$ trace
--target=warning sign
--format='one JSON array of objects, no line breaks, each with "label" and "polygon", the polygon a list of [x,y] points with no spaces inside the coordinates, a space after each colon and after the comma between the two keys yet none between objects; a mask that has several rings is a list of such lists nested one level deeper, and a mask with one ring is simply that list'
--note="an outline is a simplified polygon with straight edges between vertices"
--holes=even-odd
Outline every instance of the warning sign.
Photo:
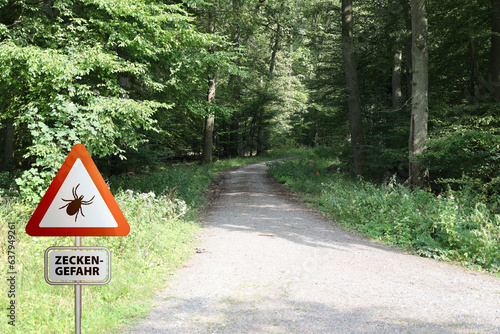
[{"label": "warning sign", "polygon": [[[45,257],[45,277],[48,284],[105,284],[109,282],[110,278],[110,253],[108,249],[104,247],[50,247],[46,250]],[[68,281],[76,281],[74,282],[66,282]]]},{"label": "warning sign", "polygon": [[128,223],[85,147],[81,144],[77,144],[72,149],[28,223],[25,230],[31,236],[123,236],[128,234],[130,230]]}]

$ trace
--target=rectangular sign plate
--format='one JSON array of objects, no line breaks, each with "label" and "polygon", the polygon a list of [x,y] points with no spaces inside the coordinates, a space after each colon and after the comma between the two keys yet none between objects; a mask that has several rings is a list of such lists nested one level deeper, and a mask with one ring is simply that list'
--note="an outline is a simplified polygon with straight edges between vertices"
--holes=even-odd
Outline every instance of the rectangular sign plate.
[{"label": "rectangular sign plate", "polygon": [[100,285],[107,284],[111,278],[111,255],[109,250],[105,247],[49,247],[45,252],[45,279],[48,284],[57,285],[74,285],[78,284],[85,285]]}]

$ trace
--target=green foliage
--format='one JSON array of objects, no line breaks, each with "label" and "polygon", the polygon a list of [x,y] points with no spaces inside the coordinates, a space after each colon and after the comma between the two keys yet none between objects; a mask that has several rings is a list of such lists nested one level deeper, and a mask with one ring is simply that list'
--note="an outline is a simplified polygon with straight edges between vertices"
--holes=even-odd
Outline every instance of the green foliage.
[{"label": "green foliage", "polygon": [[[167,173],[158,172],[160,159],[168,155],[195,154],[201,150],[204,116],[216,114],[215,152],[226,155],[262,153],[267,148],[299,145],[336,147],[331,157],[340,158],[344,166],[352,160],[346,107],[348,97],[345,87],[341,49],[339,1],[313,0],[246,1],[198,0],[174,1],[146,0],[2,1],[0,8],[0,142],[9,141],[14,145],[14,172],[2,175],[2,194],[13,195],[19,192],[28,201],[37,202],[74,143],[82,142],[109,174],[153,171],[159,182],[148,186],[140,185],[141,191],[160,193],[176,187],[175,194],[191,203],[197,191],[183,175],[177,175],[179,185]],[[424,157],[435,191],[474,189],[491,210],[498,210],[496,199],[500,193],[499,103],[489,103],[488,83],[491,47],[491,3],[483,0],[445,0],[428,2],[430,73],[429,139]],[[395,173],[401,181],[407,178],[409,110],[411,99],[410,21],[408,3],[404,1],[369,1],[354,3],[354,39],[363,114],[367,176],[376,181]],[[298,190],[320,192],[317,181],[325,182],[324,167],[303,162],[287,171],[287,164],[274,169],[284,183],[296,184],[291,180],[303,173],[317,179],[301,183]],[[401,100],[394,105],[391,97],[395,64],[401,72]],[[218,85],[215,104],[206,102],[207,78],[216,74]],[[124,179],[111,178],[113,187],[129,189]],[[10,139],[4,126],[14,121],[14,136]],[[216,33],[205,33],[211,21]],[[401,63],[396,64],[393,57],[401,52]],[[9,178],[16,178],[16,190]]]},{"label": "green foliage", "polygon": [[[204,201],[203,194],[216,174],[221,171],[248,163],[262,161],[267,157],[261,157],[247,158],[241,157],[236,159],[220,160],[209,165],[205,164],[200,165],[191,163],[178,164],[171,166],[164,167],[148,174],[140,174],[136,175],[132,173],[123,174],[110,176],[107,180],[110,188],[113,192],[133,191],[135,193],[152,193],[164,195],[168,197],[174,197],[185,202],[190,207],[198,207],[202,205]],[[279,157],[289,155],[289,151],[282,151],[274,154],[272,157]]]},{"label": "green foliage", "polygon": [[[83,143],[94,158],[117,156],[125,160],[125,154],[144,145],[151,138],[155,147],[159,143],[170,148],[165,142],[178,125],[170,121],[175,117],[192,118],[183,110],[191,99],[204,99],[206,67],[236,67],[231,59],[233,55],[223,38],[200,33],[194,28],[193,20],[181,5],[168,5],[160,1],[128,1],[98,0],[73,2],[57,1],[41,5],[25,1],[0,8],[0,102],[3,106],[0,122],[12,117],[15,125],[16,166],[23,160],[23,169],[28,171],[17,180],[24,197],[34,200],[40,196],[40,190],[49,185],[42,182],[50,178],[75,143]],[[225,50],[214,54],[208,53],[207,47],[220,44]],[[183,121],[181,127],[190,127],[191,123]]]},{"label": "green foliage", "polygon": [[396,111],[392,110],[384,110],[382,105],[378,105],[368,112],[373,118],[369,121],[365,122],[365,136],[367,144],[365,145],[366,163],[366,176],[376,180],[382,180],[384,176],[387,172],[392,175],[396,174],[400,177],[408,175],[408,140],[407,142],[410,116],[410,108],[405,108]]},{"label": "green foliage", "polygon": [[498,172],[500,168],[500,108],[498,104],[482,104],[475,106],[465,106],[443,109],[440,119],[432,122],[432,136],[428,142],[428,149],[424,156],[428,167],[437,187],[441,189],[447,185],[451,185],[455,190],[465,186],[471,186],[486,198],[494,199],[500,192],[500,176]]},{"label": "green foliage", "polygon": [[[335,166],[335,172],[338,169],[345,169],[345,166],[340,164],[338,158],[334,158],[339,155],[339,148],[333,148],[325,146],[319,146],[314,149],[304,149],[300,151],[301,157],[293,160],[285,160],[268,163],[269,173],[279,182],[289,186],[291,190],[304,193],[319,194],[321,191],[321,183],[329,180],[328,177],[328,170]],[[296,181],[301,179],[301,182]]]},{"label": "green foliage", "polygon": [[163,170],[154,172],[149,175],[135,175],[127,174],[109,177],[109,182],[111,190],[121,191],[130,189],[136,192],[148,193],[151,192],[158,194],[173,195],[177,198],[186,202],[190,207],[199,205],[203,191],[208,185],[213,175],[212,167],[203,165],[195,168],[191,165],[180,165]]},{"label": "green foliage", "polygon": [[[434,188],[445,189],[448,182],[454,185],[455,190],[459,184],[473,184],[487,194],[497,193],[498,177],[498,143],[495,130],[500,126],[491,117],[498,119],[498,104],[469,104],[488,101],[487,85],[488,67],[490,63],[491,5],[487,0],[444,0],[429,2],[428,11],[429,22],[433,22],[430,28],[429,53],[430,140],[427,160],[431,178],[442,183]],[[379,181],[389,172],[405,180],[408,176],[408,137],[410,121],[409,108],[411,101],[411,51],[408,47],[411,36],[411,26],[408,3],[404,1],[370,1],[354,3],[354,40],[363,115],[363,129],[365,136],[366,176]],[[335,145],[339,143],[346,144],[348,140],[347,99],[343,71],[340,34],[341,30],[339,4],[331,1],[309,1],[303,8],[305,38],[303,43],[308,47],[311,70],[307,82],[309,101],[307,112],[301,115],[294,115],[292,131],[302,137],[300,142],[311,146],[321,144]],[[401,97],[398,105],[394,105],[391,97],[394,82],[393,69],[396,64],[401,75]],[[341,158],[345,163],[353,158],[349,149]],[[401,52],[401,63],[394,63],[396,51]],[[490,109],[489,118],[484,118],[484,109]]]},{"label": "green foliage", "polygon": [[[488,69],[490,61],[491,15],[491,2],[480,0],[444,0],[429,2],[428,10],[429,22],[436,22],[432,25],[429,43],[430,48],[429,53],[430,74],[429,83],[430,105],[438,105],[444,103],[448,103],[452,105],[465,104],[470,100],[477,101],[480,94],[476,83],[472,82],[471,74],[473,62],[477,61],[478,74],[487,78]],[[474,46],[476,55],[471,55],[471,42]],[[469,8],[474,8],[473,12]]]},{"label": "green foliage", "polygon": [[9,197],[17,195],[15,184],[13,181],[11,176],[9,172],[0,172],[0,197]]},{"label": "green foliage", "polygon": [[[292,190],[310,193],[314,195],[313,201],[320,207],[322,211],[346,227],[358,231],[371,238],[409,250],[423,256],[447,260],[457,261],[482,268],[493,273],[500,272],[500,215],[494,213],[492,206],[487,206],[476,193],[469,188],[461,191],[447,191],[438,196],[425,190],[418,189],[411,191],[406,187],[397,184],[394,178],[387,186],[377,186],[361,179],[353,179],[349,176],[341,173],[329,173],[325,175],[322,169],[319,176],[306,158],[293,161],[284,161],[270,165],[270,172],[278,181],[286,183]],[[325,164],[317,157],[315,163],[318,167]]]},{"label": "green foliage", "polygon": [[[293,191],[316,193],[319,191],[318,182],[315,181],[318,175],[315,163],[310,161],[307,157],[300,158],[292,163],[288,161],[273,162],[268,164],[269,168],[269,173],[279,182],[291,187]],[[302,182],[296,182],[299,178]]]},{"label": "green foliage", "polygon": [[[15,123],[15,163],[20,189],[23,195],[35,201],[44,185],[40,180],[50,176],[74,143],[83,142],[95,158],[103,157],[111,161],[128,158],[127,165],[141,165],[144,159],[134,149],[172,154],[197,153],[201,150],[204,115],[216,114],[215,152],[224,155],[248,154],[275,146],[316,145],[343,146],[343,163],[351,159],[348,138],[347,102],[341,50],[339,2],[322,0],[232,1],[89,0],[40,2],[3,0],[0,5],[0,120],[13,119]],[[489,197],[498,192],[497,125],[498,107],[483,102],[488,100],[487,83],[490,52],[491,26],[490,22],[491,4],[483,0],[445,0],[429,3],[430,41],[430,108],[431,138],[427,160],[431,178],[438,184],[473,184]],[[389,172],[406,178],[409,114],[407,106],[411,101],[411,61],[408,48],[410,20],[406,1],[369,1],[355,3],[355,47],[362,104],[368,176],[378,179]],[[401,102],[406,106],[392,106],[391,95],[395,50],[401,51]],[[215,103],[206,103],[207,77],[216,73],[218,86]],[[209,18],[213,20],[215,33],[207,35]],[[480,110],[486,107],[492,110],[489,115]],[[457,151],[454,158],[447,153]],[[469,106],[470,102],[483,104]]]}]

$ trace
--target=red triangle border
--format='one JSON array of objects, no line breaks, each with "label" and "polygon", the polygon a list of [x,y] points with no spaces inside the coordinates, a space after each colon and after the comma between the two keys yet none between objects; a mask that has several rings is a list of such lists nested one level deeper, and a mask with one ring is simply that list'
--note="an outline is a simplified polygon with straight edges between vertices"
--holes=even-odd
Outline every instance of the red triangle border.
[{"label": "red triangle border", "polygon": [[[126,236],[130,231],[130,227],[118,205],[97,168],[85,146],[81,144],[76,144],[71,150],[30,219],[26,227],[27,234],[31,236]],[[41,222],[77,159],[80,159],[118,225],[117,227],[39,227]]]}]

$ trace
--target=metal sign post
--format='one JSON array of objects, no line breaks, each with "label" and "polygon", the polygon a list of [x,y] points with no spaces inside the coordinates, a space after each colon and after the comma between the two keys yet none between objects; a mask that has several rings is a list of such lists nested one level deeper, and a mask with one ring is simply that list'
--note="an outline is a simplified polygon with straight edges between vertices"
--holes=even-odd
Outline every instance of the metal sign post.
[{"label": "metal sign post", "polygon": [[108,283],[111,279],[111,252],[105,247],[86,247],[81,245],[81,237],[75,237],[74,247],[64,246],[55,246],[47,248],[45,252],[45,279],[48,284],[55,285],[74,285],[75,301],[74,300],[75,323],[75,334],[81,334],[82,302],[82,297],[81,293],[83,285],[103,285]]},{"label": "metal sign post", "polygon": [[[81,288],[82,288],[81,284],[75,284],[74,288],[75,296],[75,307],[74,305],[75,313],[75,334],[81,334]],[[80,246],[81,248],[81,237],[75,237],[75,246],[78,250]]]}]

